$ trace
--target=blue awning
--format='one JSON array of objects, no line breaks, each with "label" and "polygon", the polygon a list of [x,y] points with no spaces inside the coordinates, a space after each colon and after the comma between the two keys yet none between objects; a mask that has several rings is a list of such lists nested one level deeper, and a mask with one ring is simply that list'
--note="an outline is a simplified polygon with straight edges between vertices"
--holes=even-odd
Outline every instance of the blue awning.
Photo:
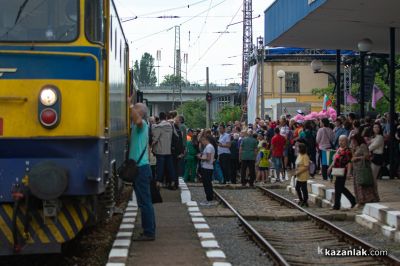
[{"label": "blue awning", "polygon": [[343,0],[276,0],[265,12],[265,43],[270,46],[299,47],[305,48],[357,50],[357,44],[361,39],[368,38],[373,41],[372,52],[379,52],[388,53],[389,49],[389,28],[394,26],[397,30],[396,45],[397,51],[400,51],[400,36],[399,32],[400,24],[400,0]]},{"label": "blue awning", "polygon": [[[288,55],[301,54],[305,54],[307,55],[312,54],[312,51],[308,51],[309,49],[302,48],[286,47],[270,47],[265,50],[266,55]],[[336,50],[334,50],[318,49],[318,53],[314,53],[316,54],[321,55],[336,55]],[[354,51],[348,50],[344,50],[340,52],[343,55],[355,55]]]}]

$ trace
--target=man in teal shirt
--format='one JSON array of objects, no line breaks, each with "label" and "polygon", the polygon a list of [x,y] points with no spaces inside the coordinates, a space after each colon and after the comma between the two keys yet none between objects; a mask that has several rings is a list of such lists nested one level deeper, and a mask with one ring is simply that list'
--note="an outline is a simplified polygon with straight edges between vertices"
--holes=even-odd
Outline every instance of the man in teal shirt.
[{"label": "man in teal shirt", "polygon": [[[251,134],[247,133],[246,133],[244,138],[241,143],[239,151],[239,161],[241,161],[241,180],[242,186],[246,186],[247,181],[251,187],[254,186],[255,176],[255,161],[257,153],[257,149],[258,141]],[[247,180],[246,176],[246,172],[247,168],[249,169],[250,179],[251,180]]]},{"label": "man in teal shirt", "polygon": [[[150,182],[152,178],[151,169],[149,163],[148,149],[149,137],[149,127],[145,119],[147,112],[147,108],[143,103],[138,103],[134,105],[131,104],[131,110],[132,128],[130,146],[129,158],[135,160],[138,164],[138,174],[134,182],[134,187],[139,208],[141,212],[141,222],[143,229],[143,234],[133,240],[138,241],[151,241],[155,240],[155,218],[150,189]],[[144,153],[140,161],[138,161],[143,151]]]}]

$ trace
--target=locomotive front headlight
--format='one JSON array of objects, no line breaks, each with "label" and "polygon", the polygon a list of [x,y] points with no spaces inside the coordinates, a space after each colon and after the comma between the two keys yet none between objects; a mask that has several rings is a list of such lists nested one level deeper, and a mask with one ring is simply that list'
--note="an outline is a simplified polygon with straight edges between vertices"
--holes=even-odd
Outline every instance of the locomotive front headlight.
[{"label": "locomotive front headlight", "polygon": [[51,106],[55,104],[57,101],[57,95],[56,91],[52,88],[43,88],[41,92],[40,93],[40,101],[43,105],[47,106]]}]

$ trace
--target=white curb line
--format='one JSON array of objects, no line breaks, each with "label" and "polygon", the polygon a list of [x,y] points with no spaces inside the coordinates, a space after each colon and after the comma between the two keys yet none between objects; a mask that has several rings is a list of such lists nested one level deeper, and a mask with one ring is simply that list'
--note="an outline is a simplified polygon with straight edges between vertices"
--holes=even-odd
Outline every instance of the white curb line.
[{"label": "white curb line", "polygon": [[226,257],[225,253],[221,250],[217,240],[215,239],[215,235],[211,232],[210,228],[203,216],[200,210],[196,201],[191,201],[191,194],[186,184],[181,177],[179,180],[179,186],[181,190],[181,195],[182,203],[186,204],[190,216],[202,246],[205,251],[206,255],[211,261],[213,266],[232,266],[232,264],[225,261]]},{"label": "white curb line", "polygon": [[132,195],[132,200],[128,202],[124,215],[117,234],[108,257],[108,262],[105,266],[125,266],[128,258],[131,243],[131,239],[135,225],[136,218],[138,209],[136,196],[133,190]]}]

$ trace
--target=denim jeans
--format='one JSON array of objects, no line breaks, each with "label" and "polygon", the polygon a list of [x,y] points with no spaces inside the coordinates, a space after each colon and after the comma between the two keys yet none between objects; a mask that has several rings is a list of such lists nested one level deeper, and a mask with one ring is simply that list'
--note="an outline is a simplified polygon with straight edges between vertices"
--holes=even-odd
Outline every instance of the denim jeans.
[{"label": "denim jeans", "polygon": [[212,201],[213,199],[213,189],[212,180],[213,170],[211,169],[206,169],[202,168],[201,171],[201,173],[203,185],[205,192],[207,201]]},{"label": "denim jeans", "polygon": [[162,182],[163,182],[164,173],[164,169],[167,168],[169,180],[171,180],[171,181],[175,179],[175,170],[173,164],[172,155],[158,155],[157,153],[156,157],[157,161],[157,181]]},{"label": "denim jeans", "polygon": [[141,221],[144,235],[151,237],[155,237],[155,216],[152,201],[150,189],[150,182],[152,178],[152,174],[151,170],[150,165],[145,165],[138,168],[139,171],[135,181],[135,187],[134,185],[138,206],[141,212]]},{"label": "denim jeans", "polygon": [[223,173],[223,182],[225,183],[231,179],[231,166],[231,154],[223,153],[221,154],[220,154],[218,159]]}]

